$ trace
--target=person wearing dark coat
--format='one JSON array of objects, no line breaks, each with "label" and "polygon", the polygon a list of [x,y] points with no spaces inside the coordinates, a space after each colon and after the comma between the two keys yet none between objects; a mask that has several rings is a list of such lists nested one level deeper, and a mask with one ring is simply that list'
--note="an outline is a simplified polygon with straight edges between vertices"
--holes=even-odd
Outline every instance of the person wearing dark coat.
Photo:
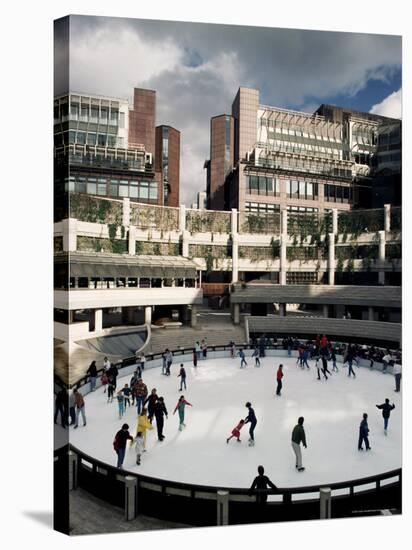
[{"label": "person wearing dark coat", "polygon": [[116,433],[115,438],[113,442],[113,446],[116,453],[118,457],[117,466],[118,468],[122,468],[123,463],[125,455],[126,449],[127,440],[133,442],[133,438],[130,434],[128,430],[129,430],[129,424],[123,424],[121,429]]},{"label": "person wearing dark coat", "polygon": [[164,420],[164,416],[168,417],[168,412],[165,405],[163,397],[159,397],[157,401],[154,406],[154,415],[156,419],[156,423],[158,436],[158,441],[162,441],[165,437],[163,434]]},{"label": "person wearing dark coat", "polygon": [[250,423],[249,436],[250,434],[249,442],[249,446],[254,446],[254,432],[257,422],[256,416],[253,408],[252,407],[250,402],[248,402],[244,405],[248,408],[248,414],[246,418],[245,419],[245,424]]},{"label": "person wearing dark coat", "polygon": [[291,438],[291,442],[293,450],[295,454],[296,459],[296,463],[295,467],[299,472],[303,472],[305,469],[302,464],[302,455],[300,446],[301,442],[306,449],[307,447],[305,430],[303,429],[304,417],[298,417],[298,424],[296,424],[292,432]]},{"label": "person wearing dark coat", "polygon": [[363,415],[363,419],[360,424],[359,431],[358,450],[363,450],[362,444],[365,442],[366,451],[371,449],[368,436],[369,434],[369,429],[367,420],[368,416],[366,412]]},{"label": "person wearing dark coat", "polygon": [[119,373],[117,368],[113,363],[108,370],[107,373],[108,378],[110,379],[111,376],[113,384],[115,390],[117,386],[117,377]]},{"label": "person wearing dark coat", "polygon": [[68,416],[67,412],[68,404],[68,394],[66,389],[62,388],[57,394],[55,400],[55,405],[54,422],[56,425],[59,412],[60,414],[62,427],[65,428],[68,424]]},{"label": "person wearing dark coat", "polygon": [[391,406],[388,398],[386,398],[384,403],[380,405],[375,405],[378,409],[382,410],[382,415],[384,422],[384,432],[386,436],[387,434],[388,422],[389,420],[391,411],[396,407],[393,403]]},{"label": "person wearing dark coat", "polygon": [[267,488],[269,487],[272,489],[276,490],[277,488],[272,482],[264,473],[264,467],[260,465],[258,468],[258,476],[256,476],[250,488],[250,493],[255,490],[257,493],[257,503],[262,504],[267,503]]},{"label": "person wearing dark coat", "polygon": [[151,392],[149,396],[144,400],[143,406],[146,406],[147,403],[148,417],[148,418],[151,423],[154,415],[154,406],[158,399],[158,396],[156,392],[157,391],[154,387]]},{"label": "person wearing dark coat", "polygon": [[327,359],[324,353],[323,355],[322,353],[321,357],[322,367],[322,371],[324,375],[326,378],[327,379],[326,374],[327,372],[330,376],[331,375],[330,371],[328,369]]},{"label": "person wearing dark coat", "polygon": [[96,383],[97,373],[96,361],[92,361],[87,371],[87,375],[88,373],[90,377],[90,384],[91,392],[95,390]]}]

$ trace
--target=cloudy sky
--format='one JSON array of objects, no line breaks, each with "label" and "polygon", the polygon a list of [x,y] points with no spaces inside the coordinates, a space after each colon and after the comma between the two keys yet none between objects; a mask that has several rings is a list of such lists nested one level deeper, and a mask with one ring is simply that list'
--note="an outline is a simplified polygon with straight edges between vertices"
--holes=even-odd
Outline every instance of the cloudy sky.
[{"label": "cloudy sky", "polygon": [[[231,112],[231,105],[239,85],[260,89],[260,103],[311,112],[324,102],[394,117],[401,118],[401,38],[397,36],[324,32],[254,27],[234,26],[97,17],[71,16],[70,29],[70,90],[131,99],[134,87],[150,88],[157,91],[157,124],[169,124],[181,131],[181,201],[189,205],[195,198],[196,192],[205,188],[204,160],[209,157],[209,136],[210,118],[214,115]],[[56,46],[55,94],[67,93],[67,84],[60,77],[63,55],[59,46],[59,32],[56,26]]]}]

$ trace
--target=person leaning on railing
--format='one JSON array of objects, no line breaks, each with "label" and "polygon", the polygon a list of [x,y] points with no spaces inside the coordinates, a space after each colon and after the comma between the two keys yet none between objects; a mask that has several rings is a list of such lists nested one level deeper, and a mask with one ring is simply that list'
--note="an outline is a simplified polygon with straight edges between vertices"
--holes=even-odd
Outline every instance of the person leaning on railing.
[{"label": "person leaning on railing", "polygon": [[250,488],[249,493],[250,495],[255,490],[257,495],[256,499],[257,503],[262,504],[266,503],[268,498],[267,493],[267,488],[269,487],[272,489],[277,490],[277,488],[272,482],[264,473],[264,468],[261,464],[258,467],[258,476],[256,476]]}]

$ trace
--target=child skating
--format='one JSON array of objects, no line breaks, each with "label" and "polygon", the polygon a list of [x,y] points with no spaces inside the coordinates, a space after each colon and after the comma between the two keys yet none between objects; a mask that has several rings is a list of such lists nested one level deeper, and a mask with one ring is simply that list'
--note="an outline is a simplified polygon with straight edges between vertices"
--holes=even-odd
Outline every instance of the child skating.
[{"label": "child skating", "polygon": [[190,406],[194,406],[185,400],[183,394],[179,399],[173,413],[174,415],[178,410],[179,418],[179,431],[182,431],[183,427],[186,427],[186,424],[184,423],[185,417],[185,407],[186,405]]},{"label": "child skating", "polygon": [[136,464],[140,466],[141,460],[141,454],[143,453],[144,449],[144,438],[142,432],[139,431],[136,436],[135,441],[136,460]]},{"label": "child skating", "polygon": [[236,437],[237,441],[237,442],[241,442],[240,437],[240,431],[244,425],[245,423],[246,422],[242,419],[241,419],[235,428],[232,430],[231,435],[230,437],[226,439],[226,443],[228,444],[230,440],[234,437]]},{"label": "child skating", "polygon": [[117,398],[119,415],[119,419],[121,419],[124,414],[125,410],[125,405],[124,407],[125,399],[122,390],[119,390],[117,393]]}]

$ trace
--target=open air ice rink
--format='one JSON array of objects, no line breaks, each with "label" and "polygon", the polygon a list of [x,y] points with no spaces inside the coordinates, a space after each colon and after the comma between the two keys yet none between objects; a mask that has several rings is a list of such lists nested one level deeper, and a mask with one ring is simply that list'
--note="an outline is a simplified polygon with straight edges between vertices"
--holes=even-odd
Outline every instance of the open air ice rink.
[{"label": "open air ice rink", "polygon": [[[165,422],[163,442],[158,441],[156,427],[147,434],[147,452],[143,453],[141,466],[135,465],[135,449],[128,446],[123,468],[153,477],[183,482],[226,487],[249,487],[256,474],[257,465],[264,464],[265,472],[278,487],[304,486],[330,483],[365,477],[401,467],[401,393],[394,393],[393,375],[354,366],[356,380],[347,376],[347,368],[338,363],[339,373],[333,373],[329,380],[318,380],[314,361],[310,361],[310,370],[298,368],[295,357],[264,357],[259,368],[254,367],[254,359],[247,357],[248,367],[240,370],[240,359],[220,358],[200,360],[196,369],[188,362],[184,363],[187,374],[187,391],[179,392],[179,357],[174,357],[170,378],[161,374],[161,368],[146,369],[142,375],[149,392],[156,387],[158,396],[163,396],[170,416]],[[70,442],[85,453],[112,465],[116,465],[117,458],[112,445],[115,434],[124,422],[129,423],[131,435],[135,435],[137,422],[136,407],[127,408],[124,417],[119,421],[117,400],[107,404],[107,396],[101,387],[85,396],[87,425],[84,429],[80,418],[78,430],[70,429]],[[308,449],[302,449],[305,471],[299,474],[295,469],[295,459],[291,446],[291,432],[299,416],[304,416]],[[248,447],[248,424],[241,431],[241,444],[233,438],[228,445],[225,440],[239,421],[247,415],[246,401],[251,401],[258,420],[255,432],[255,447]],[[363,412],[368,412],[371,451],[357,451],[358,431]],[[186,407],[186,429],[178,432],[178,414],[172,414],[181,393],[194,407]],[[384,435],[381,411],[376,408],[387,396],[396,406],[390,417],[388,435]],[[284,366],[283,390],[280,397],[276,396],[276,370],[281,362]],[[130,381],[131,375],[117,378],[117,391]]]}]

